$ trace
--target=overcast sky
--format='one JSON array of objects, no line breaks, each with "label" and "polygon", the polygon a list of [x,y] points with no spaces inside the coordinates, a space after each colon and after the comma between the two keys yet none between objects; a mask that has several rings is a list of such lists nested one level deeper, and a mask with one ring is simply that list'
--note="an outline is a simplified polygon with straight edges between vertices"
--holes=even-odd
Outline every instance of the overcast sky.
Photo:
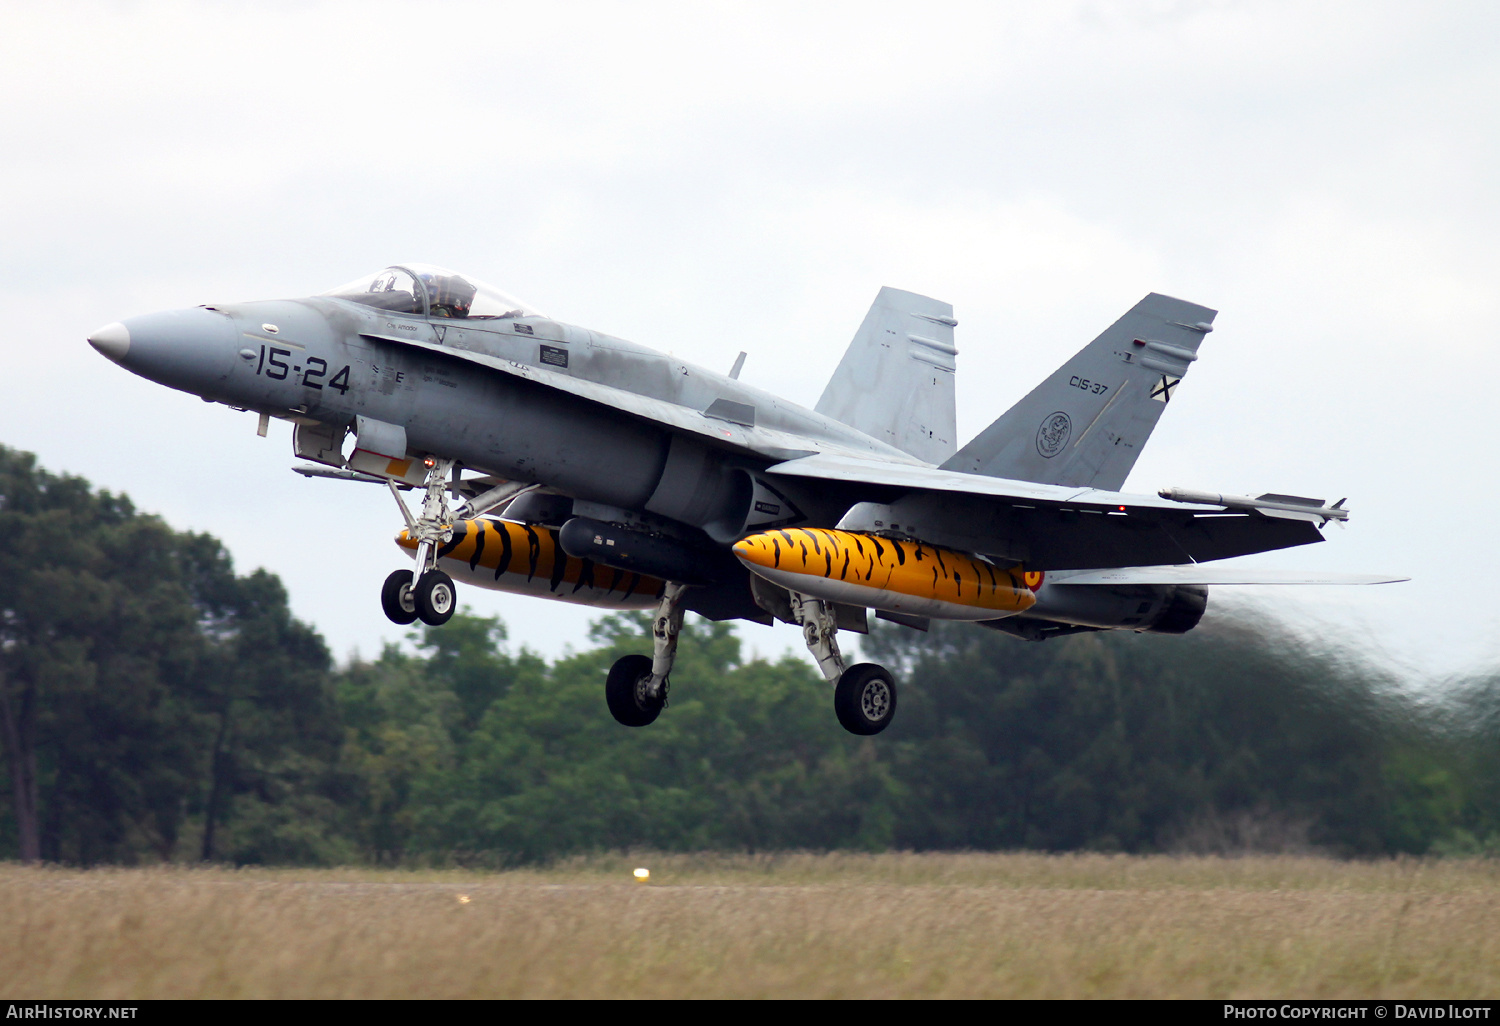
[{"label": "overcast sky", "polygon": [[[1147,494],[1165,485],[1348,498],[1353,518],[1322,545],[1254,558],[1251,566],[1408,573],[1413,583],[1375,588],[1243,589],[1246,597],[1435,676],[1500,659],[1500,547],[1495,544],[1497,355],[1500,4],[1476,2],[719,3],[29,4],[0,0],[0,299],[3,309],[0,440],[227,543],[242,570],[264,565],[286,580],[296,613],[320,627],[339,656],[402,636],[378,611],[378,582],[404,559],[390,542],[400,518],[380,490],[293,476],[288,425],[256,439],[254,419],[135,378],[98,356],[82,340],[97,325],[155,309],[315,293],[393,261],[432,261],[488,280],[552,315],[725,369],[745,349],[744,379],[811,406],[882,284],[950,300],[959,321],[959,432],[966,440],[1149,291],[1167,292],[1223,311],[1126,488]],[[551,655],[586,643],[587,611],[463,589],[469,608],[505,617],[513,639]],[[791,632],[745,626],[750,647],[771,653],[797,641]]]}]

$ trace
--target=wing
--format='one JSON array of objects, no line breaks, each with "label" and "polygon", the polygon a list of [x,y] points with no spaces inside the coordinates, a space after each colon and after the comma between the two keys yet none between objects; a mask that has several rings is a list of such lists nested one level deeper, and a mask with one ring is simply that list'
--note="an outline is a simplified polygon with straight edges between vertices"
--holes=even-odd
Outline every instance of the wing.
[{"label": "wing", "polygon": [[1268,517],[1257,511],[1172,501],[1161,497],[1025,482],[821,453],[770,466],[768,475],[823,481],[836,486],[853,505],[842,526],[856,530],[897,530],[932,542],[1017,560],[1038,571],[1154,566],[1203,562],[1323,541],[1319,527],[1305,520]]}]

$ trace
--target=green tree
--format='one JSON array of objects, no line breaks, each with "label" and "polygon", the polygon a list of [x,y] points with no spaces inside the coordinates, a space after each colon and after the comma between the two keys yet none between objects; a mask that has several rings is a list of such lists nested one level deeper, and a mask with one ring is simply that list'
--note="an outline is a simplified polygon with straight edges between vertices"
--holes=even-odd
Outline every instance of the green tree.
[{"label": "green tree", "polygon": [[0,720],[10,777],[18,852],[23,861],[67,857],[83,861],[118,857],[132,840],[160,851],[171,847],[193,774],[191,747],[180,743],[194,712],[178,695],[203,650],[192,603],[176,569],[174,536],[158,519],[138,515],[126,498],[92,493],[84,480],[40,471],[31,455],[0,448]]},{"label": "green tree", "polygon": [[214,640],[197,680],[196,697],[210,726],[201,812],[202,827],[199,857],[206,861],[225,856],[234,862],[334,861],[349,851],[338,834],[337,800],[344,782],[335,772],[341,734],[327,648],[314,630],[291,617],[285,590],[277,578],[260,569],[245,577],[234,577],[227,556],[220,554],[203,628]]},{"label": "green tree", "polygon": [[[327,672],[328,656],[316,634],[291,619],[279,581],[262,572],[238,579],[222,546],[209,536],[175,533],[157,518],[137,513],[127,498],[92,492],[85,480],[40,470],[31,455],[0,447],[0,743],[4,746],[16,854],[26,862],[44,858],[82,863],[175,857],[187,824],[202,823],[202,854],[215,855],[216,833],[238,808],[237,845],[255,847],[277,831],[266,823],[253,830],[247,793],[270,805],[305,799],[331,767],[331,746],[319,752],[317,738],[337,737]],[[291,832],[305,831],[306,816],[292,816],[299,823]]]},{"label": "green tree", "polygon": [[738,637],[728,625],[688,621],[675,671],[670,711],[649,728],[634,731],[614,723],[603,702],[604,673],[619,655],[650,650],[648,616],[627,614],[603,618],[594,629],[595,648],[547,664],[529,653],[507,654],[499,624],[460,615],[442,630],[415,632],[418,657],[389,649],[374,663],[355,664],[341,674],[339,692],[346,728],[345,766],[362,780],[362,842],[375,858],[481,859],[498,862],[535,860],[572,852],[645,845],[660,848],[883,847],[892,838],[893,781],[870,741],[849,737],[833,721],[827,687],[802,660],[743,662]]}]

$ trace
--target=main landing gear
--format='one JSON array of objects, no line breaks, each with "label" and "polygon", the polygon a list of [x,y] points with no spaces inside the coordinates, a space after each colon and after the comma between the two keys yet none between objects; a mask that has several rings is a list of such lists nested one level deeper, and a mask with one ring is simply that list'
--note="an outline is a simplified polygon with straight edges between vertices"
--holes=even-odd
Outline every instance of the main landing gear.
[{"label": "main landing gear", "polygon": [[686,591],[686,585],[670,583],[665,588],[653,621],[653,656],[629,655],[617,660],[609,672],[606,682],[606,700],[611,713],[618,722],[626,726],[639,727],[652,723],[667,705],[669,676],[673,665],[684,614],[682,599]]},{"label": "main landing gear", "polygon": [[[826,678],[834,685],[834,706],[839,723],[853,734],[866,736],[881,733],[890,723],[896,710],[897,690],[893,676],[883,667],[869,662],[846,667],[836,641],[837,623],[833,610],[825,602],[790,592],[790,612],[802,626],[805,640]],[[627,655],[613,663],[606,680],[606,700],[612,716],[624,726],[639,727],[652,723],[668,703],[668,678],[672,668],[683,618],[682,598],[687,586],[669,583],[664,592],[653,622],[653,656]]]},{"label": "main landing gear", "polygon": [[890,724],[896,711],[897,693],[894,677],[884,668],[871,662],[846,667],[836,639],[838,629],[835,614],[826,602],[790,591],[791,612],[803,628],[804,640],[826,678],[834,685],[834,708],[840,724],[851,733],[864,736],[878,734]]}]

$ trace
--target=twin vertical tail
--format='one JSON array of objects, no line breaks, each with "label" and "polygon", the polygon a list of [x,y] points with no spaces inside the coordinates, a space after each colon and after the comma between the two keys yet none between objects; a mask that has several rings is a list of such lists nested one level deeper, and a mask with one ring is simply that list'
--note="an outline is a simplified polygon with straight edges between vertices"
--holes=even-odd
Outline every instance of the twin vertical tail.
[{"label": "twin vertical tail", "polygon": [[939,464],[953,455],[956,447],[954,318],[951,304],[887,287],[882,288],[814,409],[928,463]]},{"label": "twin vertical tail", "polygon": [[1215,310],[1158,294],[1150,294],[942,465],[944,469],[1030,482],[1117,490],[1121,487],[1191,364],[1197,360],[1199,344],[1212,328]]}]

